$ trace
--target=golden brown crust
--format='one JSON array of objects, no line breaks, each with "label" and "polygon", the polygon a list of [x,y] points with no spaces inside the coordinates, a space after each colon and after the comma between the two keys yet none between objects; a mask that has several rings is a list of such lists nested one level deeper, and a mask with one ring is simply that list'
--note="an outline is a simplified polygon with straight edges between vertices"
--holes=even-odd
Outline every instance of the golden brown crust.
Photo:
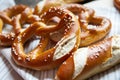
[{"label": "golden brown crust", "polygon": [[[27,6],[23,5],[15,5],[17,6],[13,6],[2,11],[0,11],[0,18],[2,19],[3,23],[3,24],[1,27],[0,25],[1,29],[4,27],[2,26],[6,24],[12,25],[13,26],[12,22],[12,18],[16,15],[20,14],[23,10],[24,11]],[[1,30],[0,35],[0,45],[3,46],[11,46],[12,43],[16,35],[16,32],[13,32],[7,34],[3,33],[2,32]],[[15,31],[15,27],[13,27],[14,31]]]},{"label": "golden brown crust", "polygon": [[94,45],[88,47],[88,55],[87,62],[82,72],[80,72],[82,73],[77,76],[80,76],[87,74],[86,73],[90,71],[96,67],[100,65],[106,61],[111,57],[112,57],[111,51],[112,47],[112,38],[109,38],[105,40]]},{"label": "golden brown crust", "polygon": [[84,21],[86,22],[82,21],[83,20],[85,19],[83,18],[80,17],[79,21],[80,20],[81,20],[80,23],[82,28],[81,39],[81,45],[79,46],[86,46],[96,42],[103,38],[110,32],[111,28],[112,25],[110,20],[104,17],[98,16],[94,16],[86,20]]},{"label": "golden brown crust", "polygon": [[26,23],[27,22],[28,23],[32,23],[39,20],[41,18],[39,18],[34,15],[33,16],[33,12],[32,9],[24,5],[17,5],[13,6],[4,10],[0,12],[0,17],[3,23],[0,28],[1,28],[1,31],[3,27],[3,25],[7,24],[10,24],[13,28],[13,32],[6,34],[7,33],[2,33],[2,31],[0,32],[0,43],[1,41],[0,45],[3,46],[11,46],[12,43],[16,36],[17,35],[22,31],[22,25]]},{"label": "golden brown crust", "polygon": [[[100,65],[110,58],[111,57],[112,57],[111,53],[111,49],[112,45],[111,46],[112,38],[107,38],[109,39],[106,39],[98,43],[87,47],[88,48],[87,55],[87,60],[86,64],[83,69],[81,73],[79,73],[79,75],[73,79],[73,76],[72,78],[71,75],[72,73],[72,77],[75,70],[75,66],[74,68],[75,64],[73,60],[74,58],[74,57],[70,57],[64,62],[67,64],[62,64],[58,70],[56,76],[55,80],[64,80],[62,79],[67,80],[81,80],[86,79],[85,75],[96,67]],[[69,71],[69,73],[65,70],[67,69],[71,69],[71,71]],[[93,75],[95,74],[91,74],[91,76]],[[69,74],[67,75],[65,75],[65,74]],[[78,53],[81,54],[83,53]],[[74,54],[72,55],[74,56]],[[64,74],[63,76],[63,72]]]},{"label": "golden brown crust", "polygon": [[114,4],[117,9],[120,10],[120,0],[114,0]]},{"label": "golden brown crust", "polygon": [[[87,8],[82,5],[78,4],[63,4],[61,7],[66,9],[70,11],[76,15],[78,15],[82,13],[86,13],[86,11],[89,15],[89,17],[93,16],[94,14],[94,10],[92,9]],[[60,40],[60,37],[61,36],[64,36],[59,33],[62,32],[62,29],[58,31],[59,32],[54,33],[51,35],[51,39],[56,42],[57,42],[59,37]],[[57,40],[56,38],[55,34],[56,35],[61,35],[60,36],[58,36],[57,36]],[[77,18],[77,17],[76,16],[76,18]],[[64,29],[63,28],[63,30],[64,30]],[[81,36],[81,38],[82,38],[82,37]]]},{"label": "golden brown crust", "polygon": [[[64,8],[69,10],[76,15],[80,24],[81,32],[81,40],[80,47],[87,46],[100,40],[103,38],[108,34],[111,29],[111,21],[108,19],[104,17],[98,16],[93,15],[95,14],[95,11],[92,9],[91,9],[79,4],[66,4],[62,6]],[[59,39],[55,39],[57,38],[53,36],[55,35],[59,35],[61,31],[61,30],[57,32],[52,34],[51,38],[53,41],[57,41]]]},{"label": "golden brown crust", "polygon": [[[80,23],[81,31],[81,42],[80,47],[85,46],[87,46],[103,38],[107,35],[111,28],[111,24],[110,20],[104,17],[96,16],[94,16],[95,11],[92,9],[86,7],[82,5],[76,4],[67,4],[69,5],[65,5],[65,8],[73,12],[73,13],[78,15],[78,19]],[[94,26],[92,27],[94,28],[89,28],[89,25],[91,25],[90,27]]]},{"label": "golden brown crust", "polygon": [[90,17],[94,16],[95,12],[92,8],[89,8],[84,6],[80,4],[74,4],[76,3],[72,4],[65,4],[62,6],[60,7],[62,7],[69,10],[70,11],[74,13],[74,14],[79,16],[79,14],[83,13],[88,14],[87,17],[92,18]]},{"label": "golden brown crust", "polygon": [[13,16],[12,23],[12,24],[16,34],[19,34],[23,29],[23,25],[27,23],[27,24],[31,24],[35,22],[40,21],[40,17],[38,15],[34,15],[32,9],[28,7],[23,10],[25,11],[23,11],[19,14],[14,17]]},{"label": "golden brown crust", "polygon": [[[37,70],[44,70],[53,68],[60,65],[63,61],[69,57],[71,53],[75,51],[78,47],[80,42],[80,33],[79,24],[77,20],[73,14],[68,11],[61,8],[57,8],[53,7],[55,8],[50,8],[48,11],[41,15],[41,19],[40,22],[36,22],[32,24],[31,25],[31,26],[26,29],[18,35],[13,43],[12,48],[12,56],[14,60],[18,65],[29,68]],[[54,59],[55,53],[58,47],[63,45],[60,45],[63,41],[72,36],[73,35],[75,35],[75,45],[74,43],[73,47],[68,53],[57,59]],[[47,46],[47,42],[49,39],[48,33],[61,29],[59,28],[65,27],[65,29],[69,29],[68,30],[64,32],[64,37],[52,48],[44,51],[45,47]],[[36,48],[27,54],[26,55],[23,48],[23,44],[33,35],[36,35],[34,34],[41,35],[42,35],[44,40],[43,43],[39,44]],[[55,26],[53,26],[49,28],[46,24],[49,20],[50,19],[55,16],[56,16],[60,18],[61,19],[59,23]],[[67,43],[66,41],[65,45]],[[45,42],[46,40],[46,44]],[[60,54],[59,52],[58,54]],[[67,25],[68,24],[70,25]]]},{"label": "golden brown crust", "polygon": [[[62,66],[59,67],[59,72],[58,70],[57,75],[56,79],[61,80],[71,80],[74,72],[74,65],[73,56],[69,56],[71,57],[69,58],[64,62],[63,62]],[[68,67],[68,65],[69,65],[69,66]],[[67,73],[67,74],[66,75],[66,73]],[[62,75],[61,76],[61,74],[62,74]],[[57,77],[58,77],[58,78],[57,79]]]}]

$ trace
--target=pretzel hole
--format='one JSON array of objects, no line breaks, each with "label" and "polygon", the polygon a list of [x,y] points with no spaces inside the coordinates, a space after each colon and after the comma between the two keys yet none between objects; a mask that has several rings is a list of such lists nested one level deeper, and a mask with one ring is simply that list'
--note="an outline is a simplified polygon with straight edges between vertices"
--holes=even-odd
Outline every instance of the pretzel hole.
[{"label": "pretzel hole", "polygon": [[46,24],[49,25],[55,25],[59,23],[60,22],[60,18],[56,16],[54,17],[53,17],[49,20],[48,21]]},{"label": "pretzel hole", "polygon": [[46,50],[48,50],[52,48],[57,44],[51,40],[49,40],[48,44],[45,49]]},{"label": "pretzel hole", "polygon": [[[40,43],[40,38],[42,37],[34,36],[32,37],[28,40],[26,41],[24,45],[24,49],[25,53],[28,53],[33,50],[38,46],[40,46],[39,41]],[[45,51],[55,46],[56,44],[56,43],[50,40],[49,41],[47,45],[44,49],[43,51]]]},{"label": "pretzel hole", "polygon": [[40,37],[34,36],[31,37],[31,38],[26,41],[24,45],[24,49],[25,53],[28,53],[33,50],[38,46],[40,41]]},{"label": "pretzel hole", "polygon": [[[64,31],[64,27],[62,28],[57,31],[53,31],[55,32],[50,33],[51,40],[52,40],[56,42],[58,42],[64,35],[63,36]],[[56,17],[51,18],[46,24],[49,26],[52,25],[56,25],[60,22],[60,18],[55,16]]]},{"label": "pretzel hole", "polygon": [[65,35],[63,34],[65,29],[63,28],[65,27],[61,28],[60,30],[50,33],[51,40],[55,41],[56,42],[57,42]]},{"label": "pretzel hole", "polygon": [[13,27],[11,25],[7,24],[5,24],[4,26],[3,24],[2,33],[8,33],[13,32]]},{"label": "pretzel hole", "polygon": [[96,29],[103,26],[101,25],[102,23],[102,19],[91,19],[91,20],[88,24],[88,29],[94,30],[98,30]]}]

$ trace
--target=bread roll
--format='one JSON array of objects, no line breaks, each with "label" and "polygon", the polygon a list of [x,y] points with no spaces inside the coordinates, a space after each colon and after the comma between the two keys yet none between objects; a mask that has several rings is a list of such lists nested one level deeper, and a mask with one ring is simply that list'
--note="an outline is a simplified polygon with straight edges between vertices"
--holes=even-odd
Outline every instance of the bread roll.
[{"label": "bread roll", "polygon": [[56,75],[55,80],[83,80],[88,78],[94,75],[95,74],[96,74],[110,68],[111,67],[119,63],[120,63],[120,36],[118,35],[116,36],[114,36],[105,40],[94,45],[88,46],[89,47],[80,48],[70,57],[62,64],[58,70]]}]

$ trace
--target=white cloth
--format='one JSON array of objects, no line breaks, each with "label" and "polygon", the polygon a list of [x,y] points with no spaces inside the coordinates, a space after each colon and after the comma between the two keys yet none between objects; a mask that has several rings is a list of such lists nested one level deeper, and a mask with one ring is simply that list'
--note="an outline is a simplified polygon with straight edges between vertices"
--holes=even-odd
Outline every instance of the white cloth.
[{"label": "white cloth", "polygon": [[[55,75],[56,70],[42,71],[37,71],[31,70],[21,67],[17,66],[14,62],[11,57],[11,48],[0,48],[0,80],[22,80],[23,77],[24,80],[53,80],[53,79]],[[120,13],[113,7],[105,7],[97,6],[97,7],[90,5],[86,5],[89,6],[94,9],[95,9],[96,13],[96,15],[103,16],[104,16],[110,19],[112,23],[112,28],[108,36],[114,35],[116,34],[120,34],[120,27],[119,29],[120,23],[119,25],[120,19]],[[120,65],[116,65],[116,66],[106,71],[96,75],[90,78],[89,80],[120,80],[120,75],[119,77],[120,69]],[[8,7],[14,5],[14,2],[11,0],[3,0],[0,2],[1,6],[3,5],[4,7],[0,7],[0,11],[1,10],[6,7]],[[33,48],[34,45],[38,43],[34,42],[33,42],[32,46],[29,46],[29,49]],[[22,78],[18,77],[20,76],[16,75],[19,74]],[[9,74],[13,72],[15,74]],[[17,72],[17,74],[14,71],[15,70]],[[4,2],[5,1],[7,2]]]}]

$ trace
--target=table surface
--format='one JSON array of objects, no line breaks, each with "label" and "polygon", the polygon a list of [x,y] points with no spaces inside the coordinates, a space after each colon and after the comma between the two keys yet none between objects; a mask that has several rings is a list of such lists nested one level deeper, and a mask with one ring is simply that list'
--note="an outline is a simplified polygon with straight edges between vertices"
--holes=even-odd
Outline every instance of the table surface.
[{"label": "table surface", "polygon": [[[10,65],[8,61],[0,54],[0,60],[4,61],[3,62],[3,63],[0,63],[0,65],[4,66],[0,68],[7,68],[6,71],[3,71],[5,73],[6,72],[6,76],[5,76],[0,80],[24,80],[17,74],[19,73],[16,73]],[[109,7],[113,7],[113,0],[97,0],[90,2],[85,4],[85,5],[94,6],[100,6]],[[6,64],[3,64],[4,62]],[[1,75],[1,77],[2,77],[2,76]]]}]

